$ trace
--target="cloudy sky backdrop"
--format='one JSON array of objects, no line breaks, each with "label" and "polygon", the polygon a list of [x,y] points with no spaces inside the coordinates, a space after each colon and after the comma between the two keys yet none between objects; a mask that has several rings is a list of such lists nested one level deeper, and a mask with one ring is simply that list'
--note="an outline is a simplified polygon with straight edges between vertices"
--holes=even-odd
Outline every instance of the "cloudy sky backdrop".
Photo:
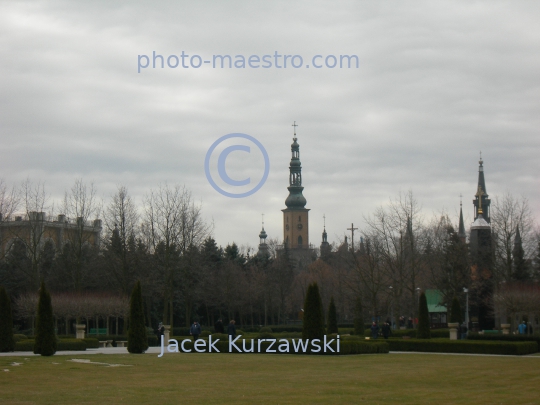
[{"label": "cloudy sky backdrop", "polygon": [[[0,6],[0,177],[13,184],[27,179],[44,181],[53,200],[59,200],[77,177],[96,184],[100,196],[107,200],[122,183],[140,204],[145,193],[160,183],[184,184],[203,205],[204,215],[215,223],[214,233],[218,243],[257,244],[262,212],[269,236],[282,238],[282,212],[287,193],[292,123],[297,120],[305,193],[310,210],[310,241],[319,245],[325,213],[330,242],[342,238],[352,221],[362,229],[364,217],[402,191],[413,190],[427,217],[445,209],[457,220],[460,193],[464,194],[464,212],[471,223],[480,149],[483,155],[488,193],[492,199],[507,192],[528,197],[536,217],[540,219],[540,111],[540,3],[533,1],[465,1],[367,2],[282,1],[264,2],[242,1],[185,1],[124,3],[49,1],[25,2],[3,1]],[[204,159],[208,148],[222,135],[236,132],[252,135],[264,145],[271,159],[268,182],[254,195],[241,199],[227,198],[213,190],[204,174]],[[360,68],[214,69],[207,64],[198,69],[147,69],[137,73],[137,56],[155,51],[161,55],[198,54],[209,60],[213,54],[248,55],[300,54],[306,64],[313,55],[358,54]],[[261,155],[233,152],[227,161],[228,174],[236,179],[261,177]]]}]

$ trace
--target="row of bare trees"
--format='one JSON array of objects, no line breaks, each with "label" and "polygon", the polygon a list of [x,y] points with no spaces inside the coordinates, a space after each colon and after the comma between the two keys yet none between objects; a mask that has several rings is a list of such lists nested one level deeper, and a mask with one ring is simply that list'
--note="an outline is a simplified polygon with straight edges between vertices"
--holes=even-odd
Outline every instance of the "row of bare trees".
[{"label": "row of bare trees", "polygon": [[[57,322],[60,319],[64,320],[65,330],[65,334],[69,333],[70,321],[85,319],[88,325],[90,320],[95,320],[97,325],[100,318],[106,320],[106,327],[109,331],[109,322],[110,318],[115,318],[117,335],[119,330],[119,319],[126,319],[129,312],[129,300],[126,296],[103,293],[58,293],[51,296],[51,300],[53,308],[53,313]],[[37,313],[38,294],[34,293],[25,293],[18,296],[15,300],[15,312],[19,319],[29,319],[31,326]]]},{"label": "row of bare trees", "polygon": [[[204,219],[201,203],[196,201],[184,186],[164,184],[149,191],[139,207],[124,186],[119,186],[107,204],[97,199],[95,187],[77,179],[57,208],[50,201],[43,184],[27,181],[17,188],[10,188],[0,181],[0,219],[7,222],[20,213],[31,226],[23,233],[9,236],[13,241],[0,258],[0,280],[15,296],[34,291],[42,278],[46,280],[51,290],[57,293],[107,292],[127,297],[137,279],[142,281],[148,325],[161,320],[172,325],[179,320],[188,325],[195,317],[210,323],[220,316],[241,318],[242,323],[264,324],[296,319],[301,309],[306,286],[318,280],[325,305],[334,296],[341,321],[352,320],[352,304],[361,296],[369,316],[389,314],[391,310],[397,315],[415,316],[419,289],[436,288],[442,291],[446,303],[456,296],[463,300],[463,287],[471,287],[468,246],[457,233],[457,224],[445,213],[426,219],[412,192],[402,193],[364,218],[366,225],[361,231],[362,240],[353,246],[345,242],[334,246],[331,254],[302,269],[295,268],[288,254],[276,255],[278,241],[270,241],[270,258],[259,258],[251,248],[239,249],[234,243],[224,248],[218,247],[212,237],[212,224]],[[495,283],[539,280],[540,240],[527,199],[506,195],[493,200],[491,214],[495,258],[493,272]],[[55,213],[60,213],[70,219],[97,226],[90,221],[103,216],[103,228],[99,248],[88,243],[84,227],[64,235],[68,243],[57,247],[46,238],[43,225]],[[521,260],[515,246],[516,232],[519,227],[523,250]],[[516,280],[516,274],[525,274],[528,280]],[[7,235],[3,232],[0,237],[5,246]],[[526,270],[516,272],[518,264]],[[35,213],[47,212],[46,218]]]}]

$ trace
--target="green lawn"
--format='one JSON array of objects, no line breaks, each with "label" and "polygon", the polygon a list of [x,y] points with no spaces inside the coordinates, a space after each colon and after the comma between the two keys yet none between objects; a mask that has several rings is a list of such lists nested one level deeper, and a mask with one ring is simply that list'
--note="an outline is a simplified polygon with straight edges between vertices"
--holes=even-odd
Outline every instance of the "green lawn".
[{"label": "green lawn", "polygon": [[[72,356],[34,357],[0,357],[0,404],[23,404],[152,404],[160,405],[185,403],[202,404],[380,404],[538,404],[540,400],[540,358],[462,356],[426,354],[392,354],[380,355],[326,356],[235,354],[169,354],[159,359],[155,354],[133,355],[81,355]],[[73,358],[105,363],[129,365],[129,367],[110,367],[106,365],[70,362]],[[13,367],[13,362],[23,363]]]}]

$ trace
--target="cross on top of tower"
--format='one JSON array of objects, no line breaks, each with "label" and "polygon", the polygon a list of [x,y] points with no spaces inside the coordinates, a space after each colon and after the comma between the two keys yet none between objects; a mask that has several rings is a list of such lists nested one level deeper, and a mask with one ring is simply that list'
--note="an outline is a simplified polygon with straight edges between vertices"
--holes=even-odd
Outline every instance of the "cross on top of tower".
[{"label": "cross on top of tower", "polygon": [[476,197],[478,197],[479,203],[478,215],[483,214],[482,205],[482,196],[486,194],[483,191],[481,186],[478,186],[478,190],[476,194]]},{"label": "cross on top of tower", "polygon": [[462,197],[463,197],[461,193],[460,194],[460,207],[462,207]]},{"label": "cross on top of tower", "polygon": [[296,121],[293,121],[295,122],[291,125],[294,127],[294,136],[296,139],[296,128],[298,125],[297,126]]}]

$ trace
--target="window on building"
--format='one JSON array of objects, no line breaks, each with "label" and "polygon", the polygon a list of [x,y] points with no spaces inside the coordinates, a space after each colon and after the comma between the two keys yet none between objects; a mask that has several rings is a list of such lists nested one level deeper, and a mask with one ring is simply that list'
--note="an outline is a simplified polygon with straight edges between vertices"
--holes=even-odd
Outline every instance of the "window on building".
[{"label": "window on building", "polygon": [[302,236],[298,236],[298,245],[301,246],[303,241],[302,238]]}]

